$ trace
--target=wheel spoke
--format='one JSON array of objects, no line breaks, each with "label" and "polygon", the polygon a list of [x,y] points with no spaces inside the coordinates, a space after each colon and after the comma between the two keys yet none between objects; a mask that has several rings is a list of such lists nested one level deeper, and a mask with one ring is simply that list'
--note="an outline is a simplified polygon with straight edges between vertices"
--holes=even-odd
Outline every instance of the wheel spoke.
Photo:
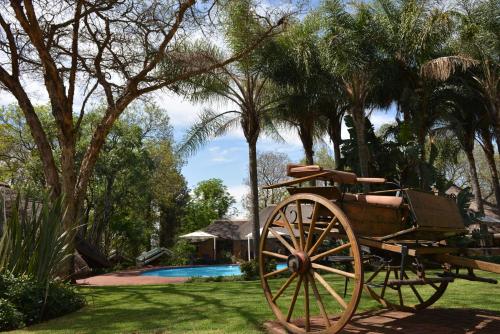
[{"label": "wheel spoke", "polygon": [[316,202],[315,202],[311,219],[312,219],[310,225],[308,234],[306,244],[304,248],[304,251],[308,251],[310,246],[311,246],[313,235],[315,233],[313,233],[318,214],[319,214],[319,204]]},{"label": "wheel spoke", "polygon": [[374,273],[369,277],[367,281],[365,281],[365,284],[370,283],[380,272],[384,267],[383,263],[382,265],[378,267]]},{"label": "wheel spoke", "polygon": [[309,274],[308,275],[309,279],[311,283],[312,289],[318,304],[318,306],[322,315],[325,320],[325,323],[327,328],[331,326],[327,313],[320,294],[318,290],[313,276]]},{"label": "wheel spoke", "polygon": [[269,256],[278,258],[286,260],[289,258],[285,255],[276,253],[268,251],[262,251],[262,254]]},{"label": "wheel spoke", "polygon": [[338,220],[337,217],[334,217],[328,225],[323,231],[319,238],[316,242],[308,252],[308,255],[311,256],[317,249],[321,244],[327,235],[333,227]]},{"label": "wheel spoke", "polygon": [[345,310],[347,308],[347,304],[346,303],[340,295],[332,288],[320,274],[315,271],[314,272],[314,276],[323,286],[337,301]]},{"label": "wheel spoke", "polygon": [[275,237],[293,254],[295,251],[295,250],[281,235],[277,232],[270,228],[269,229],[269,230],[273,235]]},{"label": "wheel spoke", "polygon": [[309,331],[310,329],[310,319],[309,300],[309,295],[308,278],[306,275],[304,278],[304,294],[305,300],[304,304],[305,308],[305,325],[306,331]]},{"label": "wheel spoke", "polygon": [[305,244],[305,239],[303,223],[302,211],[301,204],[299,200],[296,200],[297,213],[298,219],[299,238],[300,240],[300,249],[303,250],[304,250]]},{"label": "wheel spoke", "polygon": [[297,273],[293,273],[284,284],[278,291],[274,297],[273,296],[272,300],[274,303],[282,294],[288,287],[293,281],[297,276]]},{"label": "wheel spoke", "polygon": [[383,298],[384,298],[385,293],[387,285],[388,280],[390,275],[390,269],[387,269],[386,275],[384,281],[384,283],[382,288],[380,297]]},{"label": "wheel spoke", "polygon": [[[402,297],[401,286],[400,284],[397,288],[398,295],[400,306],[404,306],[403,295]],[[399,280],[399,276],[397,270],[398,269],[394,269],[394,275],[397,280]]]},{"label": "wheel spoke", "polygon": [[326,256],[328,256],[334,254],[350,247],[351,247],[351,243],[350,242],[345,244],[329,250],[311,257],[311,261],[313,262]]},{"label": "wheel spoke", "polygon": [[266,278],[274,276],[284,272],[288,271],[288,267],[287,267],[280,269],[266,274],[265,273],[264,278]]},{"label": "wheel spoke", "polygon": [[[418,291],[413,284],[410,284],[410,287],[417,298],[422,305],[424,302],[424,301]],[[409,280],[409,278],[407,274],[405,273],[403,273],[404,277],[408,280]]]},{"label": "wheel spoke", "polygon": [[285,226],[288,231],[290,235],[290,237],[295,248],[295,249],[300,250],[301,248],[299,244],[296,239],[295,235],[291,226],[283,211],[281,210],[279,210],[279,212],[282,218],[285,223]]},{"label": "wheel spoke", "polygon": [[297,282],[297,283],[291,303],[288,310],[286,321],[289,322],[293,313],[294,308],[300,289],[303,278],[300,276]]},{"label": "wheel spoke", "polygon": [[312,267],[315,269],[323,270],[328,272],[340,275],[346,277],[354,279],[357,279],[356,275],[357,274],[344,271],[334,268],[329,267],[322,265],[314,263],[313,262]]}]

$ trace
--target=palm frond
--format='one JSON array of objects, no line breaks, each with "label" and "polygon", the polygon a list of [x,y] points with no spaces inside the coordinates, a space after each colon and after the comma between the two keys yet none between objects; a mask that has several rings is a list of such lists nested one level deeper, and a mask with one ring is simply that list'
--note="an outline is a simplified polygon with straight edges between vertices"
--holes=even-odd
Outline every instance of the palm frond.
[{"label": "palm frond", "polygon": [[480,63],[475,59],[463,56],[448,56],[434,59],[424,64],[421,69],[421,75],[425,78],[433,79],[435,80],[444,81],[451,77],[454,73],[459,71],[464,72],[470,68],[478,65]]},{"label": "palm frond", "polygon": [[[241,113],[238,111],[232,110],[221,113],[217,113],[210,109],[205,109],[200,115],[198,121],[189,128],[178,147],[177,152],[182,155],[190,155],[194,153],[210,139],[223,135],[236,126],[236,121]],[[237,116],[230,117],[229,114],[237,114]]]}]

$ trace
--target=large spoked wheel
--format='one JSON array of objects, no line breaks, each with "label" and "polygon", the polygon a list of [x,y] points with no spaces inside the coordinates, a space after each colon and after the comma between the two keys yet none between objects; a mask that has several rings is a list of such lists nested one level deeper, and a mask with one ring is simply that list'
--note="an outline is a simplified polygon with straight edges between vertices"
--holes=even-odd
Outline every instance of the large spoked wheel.
[{"label": "large spoked wheel", "polygon": [[[345,326],[355,312],[361,295],[363,283],[363,272],[359,247],[347,217],[339,207],[325,198],[314,194],[296,194],[281,202],[275,209],[264,226],[261,238],[259,260],[261,281],[267,301],[278,320],[292,333],[337,333]],[[278,263],[278,270],[266,271],[267,265],[272,259]]]},{"label": "large spoked wheel", "polygon": [[397,310],[415,312],[427,308],[436,302],[444,293],[448,285],[448,281],[443,276],[443,270],[433,270],[419,271],[416,264],[412,263],[403,270],[402,276],[400,266],[394,266],[387,263],[381,263],[368,278],[365,282],[365,290],[376,300],[385,307]]}]

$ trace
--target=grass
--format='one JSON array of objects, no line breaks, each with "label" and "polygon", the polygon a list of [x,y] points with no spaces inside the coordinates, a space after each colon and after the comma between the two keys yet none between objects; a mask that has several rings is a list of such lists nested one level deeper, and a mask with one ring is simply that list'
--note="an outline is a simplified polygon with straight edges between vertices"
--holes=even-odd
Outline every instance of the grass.
[{"label": "grass", "polygon": [[[81,292],[87,295],[88,305],[75,313],[13,333],[163,333],[201,333],[205,334],[232,333],[252,334],[261,333],[261,325],[264,320],[274,318],[263,295],[260,283],[256,281],[250,282],[213,282],[189,284],[174,284],[158,286],[137,286],[81,288]],[[500,311],[500,286],[490,284],[458,280],[449,286],[445,294],[434,306],[444,308],[474,308]],[[363,297],[358,308],[358,312],[378,308],[378,304],[363,293]],[[497,275],[483,274],[485,276],[499,279]],[[290,301],[290,296],[284,297],[284,302]],[[296,309],[303,310],[299,302]],[[326,298],[330,304],[333,298]],[[273,285],[281,283],[277,279]],[[334,287],[340,288],[341,284]]]}]

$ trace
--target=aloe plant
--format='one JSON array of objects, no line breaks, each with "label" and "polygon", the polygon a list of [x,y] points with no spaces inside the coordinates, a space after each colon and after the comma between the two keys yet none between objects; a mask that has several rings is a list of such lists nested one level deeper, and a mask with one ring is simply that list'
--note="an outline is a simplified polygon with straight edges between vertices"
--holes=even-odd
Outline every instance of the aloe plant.
[{"label": "aloe plant", "polygon": [[70,233],[64,229],[62,222],[64,210],[62,197],[52,201],[48,195],[44,195],[40,202],[24,200],[19,195],[12,208],[10,217],[4,218],[3,234],[0,240],[0,273],[8,271],[15,275],[28,275],[42,283],[46,283],[55,278],[62,272],[61,268],[69,258]]}]

